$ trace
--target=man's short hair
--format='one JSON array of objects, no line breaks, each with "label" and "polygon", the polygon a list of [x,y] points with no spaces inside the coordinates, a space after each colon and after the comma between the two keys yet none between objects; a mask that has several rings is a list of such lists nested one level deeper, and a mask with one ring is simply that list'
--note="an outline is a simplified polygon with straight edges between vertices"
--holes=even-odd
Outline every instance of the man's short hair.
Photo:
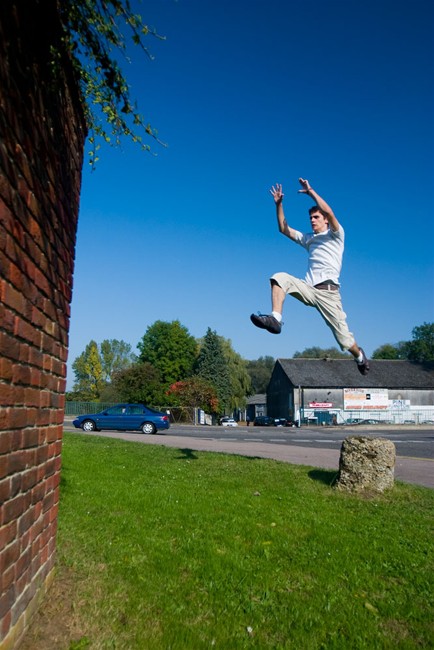
[{"label": "man's short hair", "polygon": [[326,219],[327,217],[327,213],[323,210],[317,206],[315,205],[316,206],[312,206],[309,210],[309,215],[310,215],[317,212],[321,213]]}]

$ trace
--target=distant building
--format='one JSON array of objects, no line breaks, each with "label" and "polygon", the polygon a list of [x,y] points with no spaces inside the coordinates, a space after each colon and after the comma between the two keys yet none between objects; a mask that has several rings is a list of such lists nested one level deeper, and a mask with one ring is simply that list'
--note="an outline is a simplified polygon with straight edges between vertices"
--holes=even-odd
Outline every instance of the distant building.
[{"label": "distant building", "polygon": [[246,399],[246,415],[249,419],[252,423],[256,417],[259,416],[267,415],[267,398],[266,394],[257,394],[250,397]]},{"label": "distant building", "polygon": [[371,360],[371,370],[366,377],[358,373],[355,362],[351,359],[277,359],[267,390],[267,414],[273,417],[283,417],[298,421],[322,424],[341,423],[351,419],[365,419],[374,418],[381,421],[421,423],[425,421],[434,421],[434,364],[418,364],[405,360]]}]

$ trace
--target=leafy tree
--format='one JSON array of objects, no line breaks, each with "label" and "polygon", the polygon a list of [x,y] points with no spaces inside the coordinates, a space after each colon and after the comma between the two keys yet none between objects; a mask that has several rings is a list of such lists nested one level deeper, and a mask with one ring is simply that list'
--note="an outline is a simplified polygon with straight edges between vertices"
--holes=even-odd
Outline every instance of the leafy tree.
[{"label": "leafy tree", "polygon": [[265,393],[272,374],[275,363],[275,359],[270,356],[262,356],[255,360],[251,360],[247,361],[247,371],[251,380],[251,394],[260,394]]},{"label": "leafy tree", "polygon": [[142,402],[149,405],[163,405],[167,399],[162,388],[161,381],[161,377],[159,371],[148,362],[135,364],[128,368],[116,372],[113,376],[112,384],[117,396],[116,401],[137,402]]},{"label": "leafy tree", "polygon": [[[118,58],[122,58],[124,62],[129,62],[127,51],[130,41],[127,37],[129,33],[133,45],[138,47],[150,60],[154,59],[145,41],[149,36],[164,40],[154,29],[145,24],[141,16],[132,12],[130,0],[62,0],[58,5],[59,13],[64,32],[63,37],[63,45],[69,53],[79,80],[85,101],[84,107],[88,126],[92,134],[89,140],[92,146],[91,157],[91,165],[97,161],[96,152],[99,147],[96,143],[95,137],[115,145],[119,144],[121,136],[127,136],[137,143],[144,149],[149,150],[150,146],[143,141],[143,136],[150,136],[159,142],[156,131],[145,120],[130,97],[129,86],[123,73]],[[62,52],[53,50],[53,70],[61,66]]]},{"label": "leafy tree", "polygon": [[73,389],[74,393],[79,393],[84,401],[98,401],[101,391],[105,384],[103,376],[103,371],[101,357],[99,352],[97,343],[92,340],[86,347],[84,351],[76,358],[72,365],[73,370],[75,374],[75,383]]},{"label": "leafy tree", "polygon": [[387,342],[375,350],[372,354],[372,359],[376,359],[397,360],[401,359],[406,358],[406,354],[403,354],[405,344],[402,343],[394,345]]},{"label": "leafy tree", "polygon": [[136,358],[135,354],[132,351],[131,345],[122,340],[112,339],[104,339],[100,346],[100,350],[104,381],[109,382],[113,374],[131,366],[135,362]]},{"label": "leafy tree", "polygon": [[413,340],[408,343],[407,354],[408,359],[419,363],[434,362],[434,323],[424,323],[421,325],[416,327],[412,330]]},{"label": "leafy tree", "polygon": [[212,383],[216,390],[219,401],[220,411],[224,412],[230,405],[230,396],[231,390],[230,375],[221,340],[217,333],[208,327],[196,364],[195,372],[200,377]]},{"label": "leafy tree", "polygon": [[236,409],[240,409],[244,407],[246,402],[246,396],[250,394],[251,388],[251,381],[250,376],[247,370],[247,362],[233,349],[231,341],[223,337],[219,337],[221,342],[229,373],[230,383],[230,389],[229,408],[231,412]]},{"label": "leafy tree", "polygon": [[197,354],[197,341],[179,321],[165,322],[159,320],[149,327],[138,346],[140,353],[139,359],[143,363],[147,362],[159,371],[163,386],[166,390],[171,384],[189,377],[193,374],[193,369]]},{"label": "leafy tree", "polygon": [[415,327],[412,331],[413,340],[409,341],[402,341],[396,344],[385,344],[376,349],[372,355],[372,359],[408,359],[415,362],[422,363],[434,361],[434,323],[426,323]]},{"label": "leafy tree", "polygon": [[219,405],[216,390],[212,383],[200,377],[196,376],[185,380],[177,382],[171,385],[167,393],[170,399],[171,405],[192,408],[197,407],[202,409],[208,413],[214,413],[218,412]]},{"label": "leafy tree", "polygon": [[338,348],[334,347],[324,349],[316,346],[308,348],[306,348],[302,352],[296,351],[293,356],[293,358],[310,358],[321,359],[325,358],[338,359],[348,359],[350,355],[346,352],[341,352]]}]

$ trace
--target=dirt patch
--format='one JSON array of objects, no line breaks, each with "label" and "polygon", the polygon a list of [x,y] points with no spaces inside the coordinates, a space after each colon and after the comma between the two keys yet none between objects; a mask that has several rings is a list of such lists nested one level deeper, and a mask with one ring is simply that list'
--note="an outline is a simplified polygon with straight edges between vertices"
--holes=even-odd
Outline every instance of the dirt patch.
[{"label": "dirt patch", "polygon": [[53,582],[38,610],[34,616],[27,632],[20,646],[20,650],[70,650],[74,648],[84,649],[89,647],[80,621],[75,612],[74,600],[76,596],[76,583],[77,579],[71,571],[62,567],[57,569]]}]

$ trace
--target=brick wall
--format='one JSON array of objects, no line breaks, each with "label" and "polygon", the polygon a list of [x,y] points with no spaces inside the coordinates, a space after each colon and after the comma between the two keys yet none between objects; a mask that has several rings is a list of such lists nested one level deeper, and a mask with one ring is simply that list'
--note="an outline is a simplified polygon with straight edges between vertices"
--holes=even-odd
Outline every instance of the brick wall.
[{"label": "brick wall", "polygon": [[83,148],[85,133],[80,100],[68,60],[62,57],[57,73],[50,65],[50,45],[59,45],[59,28],[56,0],[1,0],[0,5],[0,650],[16,647],[52,576],[54,561],[61,461],[61,446],[70,307]]}]

